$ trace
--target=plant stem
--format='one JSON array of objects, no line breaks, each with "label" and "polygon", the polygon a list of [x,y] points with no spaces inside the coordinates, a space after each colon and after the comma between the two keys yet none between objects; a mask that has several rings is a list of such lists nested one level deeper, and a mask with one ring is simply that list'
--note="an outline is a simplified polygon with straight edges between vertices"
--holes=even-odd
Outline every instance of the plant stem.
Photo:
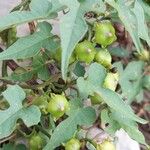
[{"label": "plant stem", "polygon": [[1,144],[11,139],[16,137],[16,134],[13,134],[9,136],[8,137],[1,140],[0,139],[0,144]]},{"label": "plant stem", "polygon": [[92,30],[91,26],[89,26],[88,35],[88,41],[91,41],[92,35]]},{"label": "plant stem", "polygon": [[51,135],[39,125],[36,125],[36,129],[37,128],[44,134],[49,138],[51,138]]},{"label": "plant stem", "polygon": [[2,63],[2,77],[8,76],[7,71],[7,61],[4,60]]}]

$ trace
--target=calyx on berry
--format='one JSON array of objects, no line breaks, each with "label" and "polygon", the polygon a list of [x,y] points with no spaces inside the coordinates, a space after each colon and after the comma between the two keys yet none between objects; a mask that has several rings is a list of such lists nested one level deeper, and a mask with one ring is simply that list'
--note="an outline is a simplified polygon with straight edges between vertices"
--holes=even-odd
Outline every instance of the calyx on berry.
[{"label": "calyx on berry", "polygon": [[68,111],[69,107],[69,103],[64,95],[52,94],[51,93],[51,98],[48,104],[47,111],[52,114],[52,117],[53,115],[54,119],[58,119],[64,115],[64,113],[66,113]]},{"label": "calyx on berry", "polygon": [[103,46],[104,47],[105,47],[113,43],[117,38],[115,34],[115,30],[112,24],[110,23],[112,22],[106,21],[102,21],[104,22],[96,23],[95,25],[95,29],[94,27],[95,31],[95,42]]},{"label": "calyx on berry", "polygon": [[65,150],[80,150],[81,144],[79,140],[75,138],[73,138],[69,140],[65,145]]},{"label": "calyx on berry", "polygon": [[107,68],[111,68],[112,57],[111,56],[108,50],[106,49],[101,49],[96,53],[95,58],[95,60],[96,62],[101,64],[102,65]]},{"label": "calyx on berry", "polygon": [[90,41],[85,40],[85,41],[78,43],[75,48],[75,53],[76,57],[79,61],[84,62],[88,64],[92,62],[94,59],[94,58],[96,51],[93,45]]}]

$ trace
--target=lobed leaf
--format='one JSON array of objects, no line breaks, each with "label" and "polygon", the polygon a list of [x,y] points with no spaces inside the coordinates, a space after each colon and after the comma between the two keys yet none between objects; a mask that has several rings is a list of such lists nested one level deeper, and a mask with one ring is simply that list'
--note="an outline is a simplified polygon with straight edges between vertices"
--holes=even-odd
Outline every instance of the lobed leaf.
[{"label": "lobed leaf", "polygon": [[51,46],[52,40],[55,43],[54,41],[53,34],[51,34],[51,32],[52,28],[50,24],[46,22],[41,22],[43,23],[39,23],[39,27],[40,31],[34,33],[34,34],[21,38],[18,40],[12,45],[7,49],[1,53],[0,54],[0,60],[17,59],[22,59],[29,58],[38,54],[41,48],[46,48]]},{"label": "lobed leaf", "polygon": [[106,69],[101,65],[96,63],[92,63],[87,73],[88,77],[86,79],[82,77],[81,77],[77,80],[77,84],[80,94],[82,98],[87,98],[88,96],[93,94],[94,92],[100,95],[108,106],[117,112],[118,112],[123,116],[134,121],[136,121],[142,123],[146,123],[146,121],[142,119],[135,115],[130,106],[125,103],[122,99],[120,95],[113,91],[108,89],[103,88],[103,83],[106,76]]},{"label": "lobed leaf", "polygon": [[[119,69],[118,69],[120,76],[119,83],[121,86],[123,96],[127,98],[128,102],[131,103],[140,92],[142,88],[142,77],[144,65],[145,64],[141,61],[132,61],[134,62],[130,62],[125,69],[125,70],[120,72]],[[117,63],[115,63],[114,66],[116,66],[118,68],[117,65]]]},{"label": "lobed leaf", "polygon": [[50,140],[49,140],[47,145],[44,148],[44,150],[53,150],[61,144],[66,141],[73,137],[73,135],[77,128],[77,125],[92,125],[96,119],[95,109],[94,111],[94,109],[90,107],[85,107],[87,108],[79,108],[75,110],[77,111],[73,111],[68,118],[59,124],[54,131],[52,135]]},{"label": "lobed leaf", "polygon": [[137,25],[139,37],[147,42],[150,47],[150,38],[148,33],[148,29],[145,18],[144,10],[138,1],[136,0],[134,6],[133,11],[136,17],[137,21]]},{"label": "lobed leaf", "polygon": [[38,123],[40,120],[41,113],[38,107],[33,105],[29,107],[23,107],[22,103],[26,96],[26,95],[22,88],[17,85],[13,86],[11,86],[7,88],[7,90],[2,93],[2,94],[7,101],[8,101],[10,106],[9,107],[8,109],[2,111],[1,109],[0,114],[0,139],[1,139],[8,136],[14,131],[16,127],[16,123],[18,119],[22,119],[27,126],[28,127],[32,126],[33,125],[38,124]]},{"label": "lobed leaf", "polygon": [[146,145],[145,139],[142,133],[139,131],[137,123],[135,123],[135,122],[131,120],[126,118],[127,117],[121,116],[119,112],[116,112],[112,111],[112,114],[110,116],[113,120],[117,121],[121,127],[122,128],[126,131],[131,138],[142,144]]},{"label": "lobed leaf", "polygon": [[139,36],[137,30],[138,30],[137,23],[137,19],[139,19],[134,16],[132,10],[131,12],[131,8],[128,7],[124,1],[125,0],[114,1],[116,0],[106,0],[107,3],[115,9],[117,10],[118,14],[118,15],[120,19],[124,25],[126,29],[130,34],[130,36],[131,36],[134,43],[136,47],[138,52],[140,52],[143,48],[142,44],[141,44]]},{"label": "lobed leaf", "polygon": [[30,22],[34,20],[46,19],[48,18],[50,19],[56,17],[56,12],[60,10],[63,6],[59,3],[59,0],[50,0],[52,1],[46,0],[43,1],[39,0],[32,0],[30,4],[30,10],[32,11],[16,11],[9,14],[0,19],[0,31],[10,28],[12,26],[20,24],[27,22]]},{"label": "lobed leaf", "polygon": [[[81,1],[79,4],[78,0],[60,0],[63,6],[64,5],[68,6],[69,10],[69,12],[65,15],[62,18],[60,22],[60,33],[61,37],[62,55],[62,60],[61,65],[62,75],[64,79],[66,79],[66,75],[69,62],[69,59],[74,49],[76,44],[81,40],[87,31],[88,27],[85,21],[84,17],[85,13],[93,9],[96,7],[96,3],[99,3],[99,0],[91,0]],[[67,30],[67,34],[66,32]]]}]

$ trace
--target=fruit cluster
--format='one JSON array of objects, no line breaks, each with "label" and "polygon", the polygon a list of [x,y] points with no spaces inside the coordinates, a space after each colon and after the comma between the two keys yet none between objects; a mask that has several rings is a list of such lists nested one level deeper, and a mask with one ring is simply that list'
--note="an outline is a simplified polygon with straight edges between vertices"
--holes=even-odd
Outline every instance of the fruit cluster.
[{"label": "fruit cluster", "polygon": [[[83,41],[77,44],[73,53],[71,57],[70,58],[69,63],[71,64],[77,60],[86,64],[89,64],[94,61],[102,65],[109,70],[110,69],[112,68],[111,61],[112,63],[112,58],[109,52],[106,48],[109,45],[113,43],[116,39],[115,30],[111,23],[107,21],[102,21],[104,22],[97,23],[95,24],[94,29],[94,37],[93,42],[86,40]],[[53,92],[49,98],[44,96],[38,97],[34,99],[33,103],[38,106],[43,114],[47,114],[50,113],[54,121],[56,121],[64,115],[69,109],[69,103],[66,97],[62,94],[55,94]],[[118,81],[118,73],[116,73],[108,72],[103,84],[103,87],[111,90],[115,91]],[[30,148],[33,150],[36,149],[41,149],[43,145],[43,140],[41,136],[37,133],[33,135],[32,135],[29,141]],[[80,149],[82,144],[77,138],[74,137],[64,144],[65,150],[78,150]],[[96,149],[99,150],[113,150],[115,149],[113,144],[109,141],[104,141],[103,143],[99,144],[96,145]],[[91,102],[94,105],[103,103],[103,100],[101,96],[96,93],[93,93],[95,94],[90,96]],[[61,55],[62,51],[59,47],[52,56],[54,60],[60,64],[61,62]],[[101,45],[101,48],[96,48],[95,45],[97,44]]]},{"label": "fruit cluster", "polygon": [[[93,42],[86,40],[83,41],[77,44],[73,53],[69,61],[70,64],[77,60],[84,63],[89,64],[93,61],[94,61],[101,64],[105,67],[107,68],[111,68],[111,60],[112,62],[111,56],[109,52],[106,48],[109,45],[113,43],[116,39],[115,30],[111,22],[107,21],[102,21],[104,22],[96,23],[95,25],[93,31],[94,29],[94,33]],[[52,56],[56,61],[60,63],[61,61],[61,55],[62,51],[60,47]],[[95,45],[97,44],[101,45],[102,48],[98,49],[95,48]]]}]

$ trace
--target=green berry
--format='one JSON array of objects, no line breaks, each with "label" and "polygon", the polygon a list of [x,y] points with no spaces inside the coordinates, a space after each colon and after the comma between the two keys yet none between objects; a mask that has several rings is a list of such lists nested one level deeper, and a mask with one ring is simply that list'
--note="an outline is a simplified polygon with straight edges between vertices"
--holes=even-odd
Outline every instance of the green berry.
[{"label": "green berry", "polygon": [[74,138],[72,138],[72,139],[68,141],[65,145],[65,150],[80,150],[81,145],[79,140]]},{"label": "green berry", "polygon": [[104,141],[102,144],[98,144],[96,150],[116,150],[114,144],[112,142],[108,141]]},{"label": "green berry", "polygon": [[116,73],[108,73],[106,77],[103,85],[104,87],[109,89],[113,91],[115,91],[118,83],[119,77],[118,72]]},{"label": "green berry", "polygon": [[47,112],[48,114],[47,109],[48,104],[47,99],[49,97],[45,96],[38,96],[34,98],[33,103],[35,105],[39,107],[42,113],[43,114],[47,114]]},{"label": "green berry", "polygon": [[91,102],[93,105],[99,104],[103,102],[103,98],[99,95],[100,94],[94,93],[94,95],[90,96]]},{"label": "green berry", "polygon": [[84,62],[88,64],[92,62],[95,56],[96,51],[92,43],[86,40],[82,42],[77,44],[75,48],[75,52],[76,56],[79,61]]},{"label": "green berry", "polygon": [[[56,52],[51,56],[59,63],[61,63],[61,59],[62,55],[61,57],[62,53],[62,49],[60,48],[56,50]],[[75,62],[76,58],[75,59],[75,54],[73,53],[70,58],[69,60],[69,64],[73,64],[71,63]]]},{"label": "green berry", "polygon": [[42,150],[42,149],[44,145],[44,139],[38,134],[36,133],[30,137],[29,142],[29,146],[30,150]]},{"label": "green berry", "polygon": [[69,109],[69,103],[65,97],[66,96],[60,95],[52,94],[51,98],[48,104],[47,111],[52,114],[52,116],[56,119],[58,119],[63,116],[65,112]]},{"label": "green berry", "polygon": [[101,49],[96,53],[95,58],[95,60],[96,62],[101,64],[102,65],[107,68],[111,68],[112,57],[111,56],[108,50],[106,49]]},{"label": "green berry", "polygon": [[18,75],[21,74],[25,73],[26,71],[27,70],[22,67],[17,67],[14,72],[14,73]]},{"label": "green berry", "polygon": [[145,50],[142,50],[140,54],[137,55],[138,59],[144,61],[149,61],[150,63],[150,52],[148,50],[144,49]]},{"label": "green berry", "polygon": [[96,23],[95,28],[95,42],[102,45],[104,47],[105,47],[113,43],[116,39],[115,30],[111,23],[108,21],[104,21],[100,23]]}]

